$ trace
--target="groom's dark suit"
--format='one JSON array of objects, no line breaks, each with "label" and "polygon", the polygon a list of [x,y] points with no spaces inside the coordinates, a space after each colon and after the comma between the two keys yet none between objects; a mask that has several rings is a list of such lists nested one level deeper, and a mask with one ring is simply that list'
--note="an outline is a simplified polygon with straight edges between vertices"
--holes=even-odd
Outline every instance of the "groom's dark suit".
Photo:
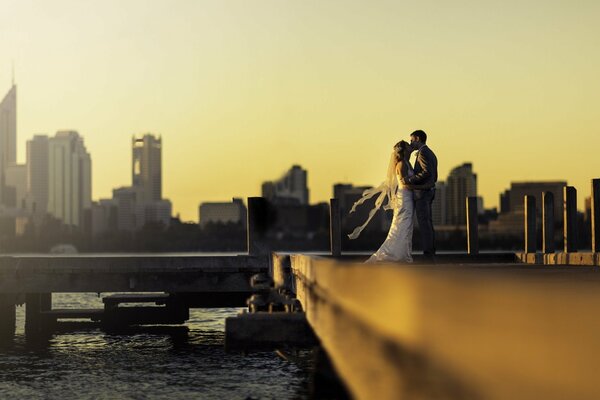
[{"label": "groom's dark suit", "polygon": [[413,185],[423,185],[429,188],[413,190],[415,202],[415,206],[421,237],[423,251],[426,256],[431,256],[435,255],[435,234],[432,219],[432,205],[435,195],[435,184],[437,181],[437,158],[431,149],[424,144],[417,154],[414,167],[414,176],[408,178],[407,183]]}]

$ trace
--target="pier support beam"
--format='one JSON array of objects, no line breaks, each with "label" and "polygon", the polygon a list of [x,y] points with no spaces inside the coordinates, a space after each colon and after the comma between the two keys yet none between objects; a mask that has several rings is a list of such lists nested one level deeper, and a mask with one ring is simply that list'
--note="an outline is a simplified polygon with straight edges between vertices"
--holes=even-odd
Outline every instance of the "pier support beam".
[{"label": "pier support beam", "polygon": [[14,295],[10,294],[0,294],[0,339],[10,338],[14,335],[15,331],[16,319],[16,310],[14,298]]},{"label": "pier support beam", "polygon": [[47,315],[44,315],[42,312],[51,310],[52,294],[50,293],[27,293],[25,300],[26,305],[25,328],[26,336],[36,336],[46,334],[51,331],[52,327],[53,318]]},{"label": "pier support beam", "polygon": [[249,255],[264,255],[269,253],[268,245],[266,240],[266,236],[268,228],[269,216],[269,205],[267,199],[260,197],[249,197],[247,200],[248,205],[247,220],[247,246]]},{"label": "pier support beam", "polygon": [[524,251],[527,253],[536,253],[537,249],[537,239],[536,235],[537,231],[536,210],[536,200],[534,196],[526,195],[524,197],[524,224],[525,240]]},{"label": "pier support beam", "polygon": [[600,252],[600,179],[593,179],[592,182],[591,207],[591,237],[592,253]]},{"label": "pier support beam", "polygon": [[577,192],[574,186],[566,186],[564,189],[564,219],[563,223],[564,227],[564,253],[577,252],[577,242],[576,238],[577,232]]},{"label": "pier support beam", "polygon": [[331,255],[338,258],[341,254],[341,219],[339,201],[338,199],[330,199],[330,235]]},{"label": "pier support beam", "polygon": [[554,217],[554,196],[552,192],[542,192],[542,252],[545,254],[550,254],[555,252],[554,231],[555,218]]},{"label": "pier support beam", "polygon": [[467,235],[467,246],[468,254],[474,255],[479,253],[478,226],[477,215],[477,197],[466,197]]}]

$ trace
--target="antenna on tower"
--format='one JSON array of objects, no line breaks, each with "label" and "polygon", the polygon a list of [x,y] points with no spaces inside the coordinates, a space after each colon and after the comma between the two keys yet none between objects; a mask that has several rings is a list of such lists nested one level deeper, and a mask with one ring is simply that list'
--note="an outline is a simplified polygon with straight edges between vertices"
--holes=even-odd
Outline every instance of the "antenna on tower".
[{"label": "antenna on tower", "polygon": [[15,84],[15,74],[14,59],[12,62],[12,86],[16,85]]}]

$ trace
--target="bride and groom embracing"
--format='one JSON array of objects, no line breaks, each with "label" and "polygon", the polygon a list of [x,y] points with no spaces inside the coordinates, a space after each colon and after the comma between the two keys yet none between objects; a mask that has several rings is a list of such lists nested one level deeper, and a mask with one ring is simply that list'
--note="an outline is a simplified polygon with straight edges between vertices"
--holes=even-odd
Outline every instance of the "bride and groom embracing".
[{"label": "bride and groom embracing", "polygon": [[[418,221],[425,261],[432,261],[435,254],[435,235],[432,220],[432,205],[435,195],[435,184],[437,180],[437,159],[434,153],[427,145],[427,134],[420,129],[410,134],[410,143],[403,140],[394,145],[388,168],[387,179],[377,187],[366,190],[361,198],[352,207],[351,213],[355,211],[357,207],[372,197],[377,196],[374,208],[370,211],[367,221],[348,235],[350,239],[355,239],[381,207],[385,210],[393,209],[393,219],[386,239],[379,249],[368,259],[367,263],[386,261],[412,262],[412,238],[415,212]],[[408,161],[413,150],[417,152],[414,167]],[[387,204],[382,205],[387,197]]]}]

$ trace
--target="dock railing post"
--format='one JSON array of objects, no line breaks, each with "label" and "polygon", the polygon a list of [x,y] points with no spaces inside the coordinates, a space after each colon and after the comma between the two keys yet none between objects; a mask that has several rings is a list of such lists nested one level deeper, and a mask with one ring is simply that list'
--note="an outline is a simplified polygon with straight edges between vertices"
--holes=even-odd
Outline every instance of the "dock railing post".
[{"label": "dock railing post", "polygon": [[591,207],[591,239],[592,251],[593,253],[600,252],[600,179],[593,179],[592,182]]},{"label": "dock railing post", "polygon": [[479,253],[478,227],[478,223],[477,219],[478,215],[477,202],[477,197],[466,197],[466,215],[467,219],[466,223],[467,227],[467,250],[469,255],[475,255]]},{"label": "dock railing post", "polygon": [[576,239],[577,231],[577,193],[575,188],[571,186],[565,186],[563,190],[564,192],[564,219],[563,223],[564,227],[564,253],[577,252],[577,243]]},{"label": "dock railing post", "polygon": [[526,253],[536,253],[537,249],[537,239],[536,234],[537,230],[536,211],[536,200],[534,196],[529,195],[525,195],[524,198],[524,224],[525,242],[524,249]]},{"label": "dock railing post", "polygon": [[555,252],[554,229],[554,196],[552,192],[547,191],[542,193],[542,241],[542,252],[545,254],[550,254]]},{"label": "dock railing post", "polygon": [[269,250],[266,241],[266,236],[268,228],[268,201],[262,197],[249,197],[247,200],[248,205],[247,218],[247,247],[249,255],[261,255],[268,254]]},{"label": "dock railing post", "polygon": [[331,255],[338,258],[341,254],[341,218],[340,211],[339,200],[335,198],[330,199],[330,245]]}]

